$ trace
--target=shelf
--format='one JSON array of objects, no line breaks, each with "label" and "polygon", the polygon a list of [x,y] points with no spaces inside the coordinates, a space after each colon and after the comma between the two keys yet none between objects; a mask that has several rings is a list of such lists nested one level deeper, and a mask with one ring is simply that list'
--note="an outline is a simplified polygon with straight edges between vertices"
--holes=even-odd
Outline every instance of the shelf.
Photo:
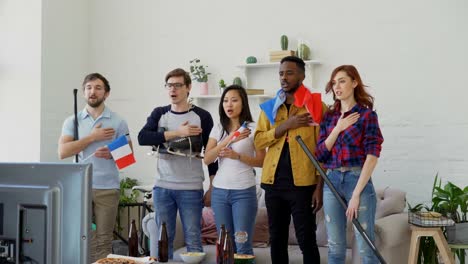
[{"label": "shelf", "polygon": [[[188,96],[191,98],[199,100],[200,99],[205,100],[220,99],[220,96],[222,95],[199,95],[197,96]],[[274,95],[270,94],[263,94],[259,95],[248,95],[249,98],[264,99],[270,99],[274,97]]]},{"label": "shelf", "polygon": [[194,96],[189,96],[189,98],[198,99],[220,99],[220,96],[222,95],[196,95]]},{"label": "shelf", "polygon": [[[264,84],[266,83],[251,83],[251,79],[256,75],[257,70],[261,70],[265,69],[271,74],[273,70],[278,70],[281,62],[270,62],[268,63],[258,63],[237,65],[241,72],[244,82],[244,87],[271,87]],[[317,60],[308,60],[303,62],[305,63],[306,77],[304,83],[308,88],[313,88],[314,74],[314,67],[321,64],[321,62]],[[270,93],[274,93],[276,91],[269,91]],[[270,86],[275,87],[276,86]]]},{"label": "shelf", "polygon": [[[236,66],[239,68],[266,68],[270,67],[277,66],[281,63],[279,62],[271,62],[269,63],[260,63],[244,64]],[[317,65],[321,64],[320,61],[316,60],[306,60],[308,61],[304,61],[306,65]]]}]

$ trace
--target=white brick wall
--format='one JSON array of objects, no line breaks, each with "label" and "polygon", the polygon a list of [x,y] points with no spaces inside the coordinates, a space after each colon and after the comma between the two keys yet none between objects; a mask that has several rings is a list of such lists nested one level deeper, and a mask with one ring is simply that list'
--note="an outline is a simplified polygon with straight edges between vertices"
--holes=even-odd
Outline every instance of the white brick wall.
[{"label": "white brick wall", "polygon": [[[355,64],[376,98],[376,106],[385,139],[384,149],[374,176],[375,184],[380,187],[388,185],[406,190],[411,203],[429,200],[433,180],[437,171],[442,178],[464,186],[468,184],[468,164],[465,152],[468,145],[468,120],[465,116],[468,88],[465,80],[468,57],[468,2],[461,0],[445,1],[429,0],[378,2],[366,0],[358,2],[332,2],[300,0],[286,4],[279,1],[239,1],[221,2],[213,0],[200,1],[145,1],[135,2],[112,0],[90,1],[68,9],[58,1],[45,1],[49,10],[65,9],[66,18],[60,24],[44,24],[43,32],[48,38],[43,47],[43,86],[44,106],[42,110],[41,127],[44,134],[41,138],[41,161],[56,161],[56,143],[62,121],[70,112],[71,89],[78,86],[86,72],[99,71],[108,76],[113,88],[107,104],[128,119],[133,141],[152,109],[167,102],[162,85],[167,72],[176,67],[188,68],[190,59],[197,57],[210,67],[210,93],[217,93],[217,83],[220,78],[229,81],[240,72],[235,66],[244,62],[247,56],[256,56],[260,63],[266,61],[268,51],[280,48],[280,35],[289,35],[290,48],[295,49],[298,37],[307,40],[311,46],[313,58],[321,60],[323,64],[316,68],[314,87],[323,91],[332,69],[341,64]],[[135,145],[137,164],[124,171],[124,175],[138,178],[148,185],[152,183],[155,170],[154,160],[146,156],[148,148]],[[274,72],[261,77],[269,81],[271,88],[278,87],[278,77]],[[65,34],[71,27],[80,25],[77,37]],[[53,45],[61,42],[59,37],[65,33],[64,47]],[[19,147],[27,148],[18,137]],[[59,100],[50,100],[55,95],[59,95]],[[21,161],[21,155],[12,158]],[[8,114],[16,114],[13,108]],[[53,21],[52,16],[44,20]],[[71,11],[76,7],[78,14]]]}]

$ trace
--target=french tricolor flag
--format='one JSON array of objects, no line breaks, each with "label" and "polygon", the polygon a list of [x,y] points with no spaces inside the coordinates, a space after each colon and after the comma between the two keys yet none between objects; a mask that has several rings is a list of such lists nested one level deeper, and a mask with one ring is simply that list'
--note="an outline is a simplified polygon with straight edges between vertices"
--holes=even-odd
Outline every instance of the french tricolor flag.
[{"label": "french tricolor flag", "polygon": [[126,135],[124,135],[111,142],[108,146],[108,147],[114,160],[115,160],[116,164],[119,169],[122,169],[136,162],[134,156],[127,139]]}]

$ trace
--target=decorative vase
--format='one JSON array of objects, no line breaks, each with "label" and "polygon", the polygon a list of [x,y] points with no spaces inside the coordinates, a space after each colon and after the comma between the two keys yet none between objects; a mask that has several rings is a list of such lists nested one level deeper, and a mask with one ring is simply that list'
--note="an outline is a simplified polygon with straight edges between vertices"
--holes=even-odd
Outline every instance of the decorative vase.
[{"label": "decorative vase", "polygon": [[220,94],[222,95],[224,91],[224,89],[227,87],[223,86],[225,87],[219,87]]},{"label": "decorative vase", "polygon": [[208,83],[206,82],[199,82],[199,95],[208,95]]}]

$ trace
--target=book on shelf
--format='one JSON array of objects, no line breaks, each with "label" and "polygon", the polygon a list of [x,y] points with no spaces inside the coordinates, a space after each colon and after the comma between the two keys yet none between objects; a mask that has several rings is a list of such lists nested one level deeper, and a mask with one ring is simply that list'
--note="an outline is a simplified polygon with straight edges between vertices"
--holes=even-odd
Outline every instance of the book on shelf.
[{"label": "book on shelf", "polygon": [[247,95],[263,95],[264,93],[264,89],[246,89]]},{"label": "book on shelf", "polygon": [[285,57],[287,56],[282,56],[280,57],[270,57],[269,60],[271,62],[279,62]]},{"label": "book on shelf", "polygon": [[269,58],[270,62],[278,62],[285,57],[290,56],[294,56],[294,52],[286,54],[272,55],[270,54]]},{"label": "book on shelf", "polygon": [[281,50],[277,51],[269,51],[269,55],[272,56],[291,56],[295,54],[295,51],[291,50]]}]

